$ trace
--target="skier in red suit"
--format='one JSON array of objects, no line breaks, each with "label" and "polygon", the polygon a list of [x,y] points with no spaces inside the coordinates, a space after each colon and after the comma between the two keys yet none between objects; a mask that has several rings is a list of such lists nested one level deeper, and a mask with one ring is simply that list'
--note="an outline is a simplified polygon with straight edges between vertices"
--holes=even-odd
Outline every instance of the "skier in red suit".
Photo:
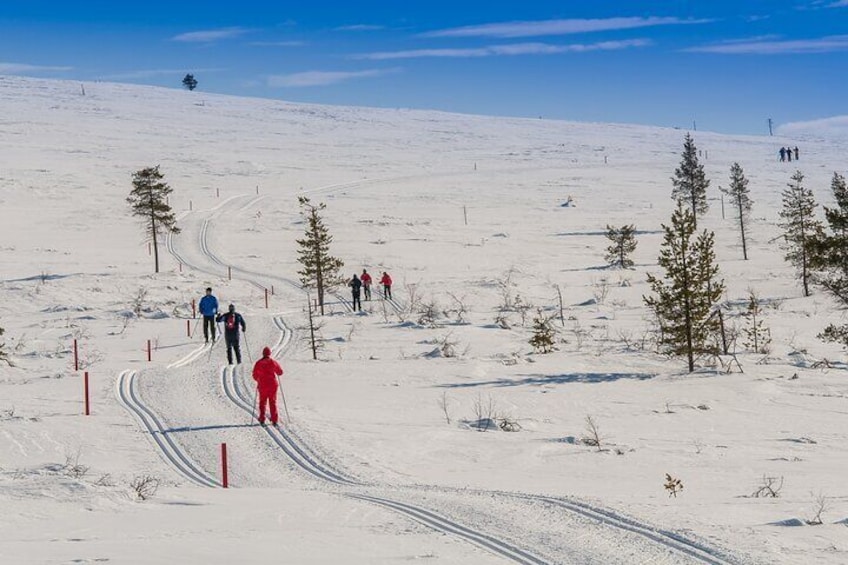
[{"label": "skier in red suit", "polygon": [[278,414],[276,400],[278,385],[278,381],[277,377],[283,374],[282,368],[271,356],[271,351],[269,347],[264,347],[262,354],[262,358],[255,363],[252,374],[253,378],[257,384],[259,403],[259,414],[258,419],[261,425],[265,425],[265,411],[266,403],[269,407],[271,424],[278,425]]}]

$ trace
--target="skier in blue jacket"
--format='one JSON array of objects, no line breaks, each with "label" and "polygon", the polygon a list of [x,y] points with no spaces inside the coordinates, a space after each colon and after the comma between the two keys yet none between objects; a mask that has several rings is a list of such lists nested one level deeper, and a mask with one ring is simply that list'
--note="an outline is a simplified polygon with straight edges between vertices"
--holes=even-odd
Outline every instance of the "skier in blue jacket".
[{"label": "skier in blue jacket", "polygon": [[203,330],[206,343],[209,343],[210,331],[212,340],[215,341],[216,335],[215,319],[218,313],[218,300],[212,293],[212,288],[206,288],[206,294],[201,299],[199,305],[199,309],[203,317]]}]

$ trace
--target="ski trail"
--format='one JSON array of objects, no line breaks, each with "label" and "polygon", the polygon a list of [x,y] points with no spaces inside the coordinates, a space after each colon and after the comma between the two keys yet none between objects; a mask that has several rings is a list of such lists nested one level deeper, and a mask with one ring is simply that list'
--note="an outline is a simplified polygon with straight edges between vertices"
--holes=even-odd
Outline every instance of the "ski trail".
[{"label": "ski trail", "polygon": [[155,413],[141,402],[136,391],[136,382],[137,372],[130,370],[121,371],[116,383],[116,395],[119,401],[126,409],[134,414],[148,432],[166,461],[179,473],[196,484],[207,487],[220,487],[221,483],[201,469],[170,436]]}]

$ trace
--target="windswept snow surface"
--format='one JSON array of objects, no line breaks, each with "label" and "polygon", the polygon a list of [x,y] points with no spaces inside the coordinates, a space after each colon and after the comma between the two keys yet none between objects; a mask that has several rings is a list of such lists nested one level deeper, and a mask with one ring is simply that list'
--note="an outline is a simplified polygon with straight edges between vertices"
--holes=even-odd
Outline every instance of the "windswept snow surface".
[{"label": "windswept snow surface", "polygon": [[[716,254],[727,285],[728,325],[739,331],[749,289],[761,297],[772,342],[768,355],[738,349],[743,373],[704,364],[688,375],[683,361],[652,353],[643,297],[673,205],[670,179],[680,160],[683,130],[294,104],[107,83],[69,82],[0,77],[1,326],[12,365],[0,367],[0,563],[358,563],[835,564],[848,562],[848,448],[848,388],[842,350],[815,337],[828,322],[843,320],[835,303],[819,291],[805,299],[779,246],[780,193],[798,169],[821,204],[829,205],[832,172],[846,173],[847,141],[810,125],[780,131],[797,137],[742,137],[693,132],[709,178],[710,211],[698,224],[716,232]],[[304,233],[296,198],[302,195],[327,205],[323,213],[346,274],[389,271],[395,281],[393,302],[375,298],[353,314],[345,287],[329,297],[317,363],[304,343],[306,294],[299,286],[295,239]],[[132,172],[158,164],[166,177],[182,232],[159,243],[162,272],[155,276],[143,233],[126,206]],[[190,307],[210,285],[224,307],[232,302],[248,321],[242,366],[226,368],[223,343],[204,345]],[[251,363],[266,344],[281,361],[287,413],[281,430],[260,428],[252,417]],[[719,191],[734,160],[744,166],[754,202],[747,260],[743,261],[732,212]],[[639,231],[634,270],[610,270],[604,266],[605,226],[630,223]],[[559,287],[564,311],[556,353],[535,355],[527,343],[536,307],[559,315]],[[505,293],[530,306],[524,325],[518,312],[509,313],[510,330],[494,323]],[[145,475],[161,481],[155,497],[139,502],[129,484]],[[520,431],[477,430],[479,416],[516,421]],[[582,444],[588,415],[600,427],[601,449]],[[230,489],[221,489],[220,443],[228,446]],[[800,147],[801,161],[779,164],[776,150],[787,145]],[[83,416],[83,371],[90,372],[92,416]],[[663,487],[666,472],[684,483],[683,492],[671,498]],[[444,313],[432,326],[419,323],[421,304]],[[776,499],[751,496],[769,480],[782,487]],[[823,500],[822,526],[807,525]],[[83,366],[74,372],[73,339]],[[453,343],[456,356],[443,355],[445,342]]]}]

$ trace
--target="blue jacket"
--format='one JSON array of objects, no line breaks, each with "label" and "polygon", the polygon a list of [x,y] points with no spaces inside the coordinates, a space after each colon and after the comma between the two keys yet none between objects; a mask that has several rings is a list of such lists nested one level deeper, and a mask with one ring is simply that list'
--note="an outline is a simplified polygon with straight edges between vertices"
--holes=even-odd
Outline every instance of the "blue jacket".
[{"label": "blue jacket", "polygon": [[206,295],[201,298],[199,305],[200,313],[204,316],[211,317],[216,315],[218,310],[218,302],[216,297],[212,295]]}]

